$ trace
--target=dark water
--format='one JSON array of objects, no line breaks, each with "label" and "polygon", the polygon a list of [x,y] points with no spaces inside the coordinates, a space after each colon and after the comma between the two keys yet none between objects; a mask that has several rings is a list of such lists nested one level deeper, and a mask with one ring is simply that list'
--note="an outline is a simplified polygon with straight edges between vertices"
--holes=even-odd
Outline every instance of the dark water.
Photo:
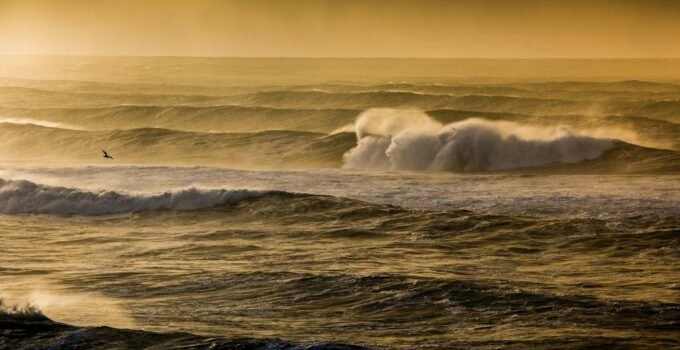
[{"label": "dark water", "polygon": [[[86,217],[5,216],[3,224],[3,277],[8,295],[26,294],[64,319],[101,318],[110,323],[154,331],[179,331],[226,337],[284,338],[295,342],[324,341],[404,348],[499,347],[581,347],[587,344],[677,347],[680,310],[677,282],[668,278],[677,275],[678,227],[677,216],[641,215],[614,220],[486,215],[463,210],[448,211],[418,210],[333,197],[266,192],[229,195],[218,208],[181,211],[148,212],[148,203],[130,204],[130,198],[118,202],[143,211],[122,216]],[[122,330],[83,329],[85,343],[128,336]],[[42,320],[52,341],[70,336],[72,330]],[[200,344],[209,340],[168,335],[160,338],[178,346],[184,342]],[[94,315],[68,315],[71,302],[78,308],[94,308]],[[132,337],[141,344],[161,336],[141,333]],[[15,327],[32,327],[40,327],[22,321]],[[61,295],[69,302],[58,306]]]},{"label": "dark water", "polygon": [[[88,63],[61,61],[4,65],[0,82],[0,276],[0,349],[208,348],[213,349],[469,349],[680,348],[680,157],[678,151],[680,85],[670,80],[645,81],[596,77],[574,81],[550,77],[547,65],[539,77],[510,77],[508,72],[526,72],[525,62],[504,63],[497,78],[461,78],[457,67],[388,61],[389,73],[370,62],[311,62],[254,63],[169,59],[100,58]],[[101,148],[113,153],[114,161],[99,158]],[[581,64],[574,65],[585,74],[594,72]],[[489,65],[466,63],[471,70]]]}]

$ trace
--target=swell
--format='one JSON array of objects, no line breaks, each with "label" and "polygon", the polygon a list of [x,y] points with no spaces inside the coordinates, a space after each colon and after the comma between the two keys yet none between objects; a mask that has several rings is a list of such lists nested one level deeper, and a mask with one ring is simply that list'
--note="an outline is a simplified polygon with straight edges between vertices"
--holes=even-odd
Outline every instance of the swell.
[{"label": "swell", "polygon": [[44,126],[76,125],[81,128],[91,130],[131,129],[140,128],[162,128],[201,132],[254,132],[270,130],[290,130],[328,133],[352,122],[361,111],[350,109],[284,109],[227,105],[201,107],[197,106],[141,106],[134,105],[96,108],[44,108],[18,109],[0,108],[0,122],[19,120],[30,120],[45,122]]},{"label": "swell", "polygon": [[[287,109],[224,105],[207,107],[187,106],[121,106],[97,108],[34,108],[24,109],[0,108],[0,123],[30,124],[70,129],[101,130],[147,128],[161,128],[200,132],[257,132],[273,130],[290,130],[327,133],[343,130],[353,132],[352,123],[362,111],[353,109]],[[429,116],[444,124],[462,121],[469,118],[480,118],[549,126],[557,124],[576,129],[611,128],[628,129],[630,134],[636,134],[640,137],[623,140],[632,143],[653,148],[680,149],[680,124],[662,120],[632,115],[612,116],[559,115],[555,116],[540,116],[512,113],[479,112],[462,110],[442,109],[427,111]]]},{"label": "swell", "polygon": [[405,91],[387,91],[329,92],[312,90],[298,91],[284,91],[268,91],[225,97],[228,103],[246,106],[259,106],[279,108],[339,108],[366,109],[376,107],[413,107],[425,110],[442,109],[452,109],[481,112],[502,113],[512,113],[549,116],[571,114],[577,114],[593,116],[613,115],[639,115],[677,122],[680,100],[677,96],[669,100],[658,101],[645,96],[636,101],[618,100],[614,97],[609,97],[599,101],[589,101],[585,99],[548,98],[532,96],[518,96],[471,94],[454,95],[448,94],[434,94]]},{"label": "swell", "polygon": [[0,90],[0,105],[4,107],[21,108],[29,108],[33,107],[48,108],[71,107],[104,107],[129,104],[134,105],[158,105],[211,104],[219,103],[220,97],[200,95],[147,94],[121,93],[97,93],[85,92],[53,91],[34,88],[3,86]]},{"label": "swell", "polygon": [[[405,327],[425,316],[434,324],[449,317],[452,309],[467,310],[476,316],[474,320],[457,320],[461,323],[511,324],[519,318],[525,323],[537,323],[547,322],[558,315],[562,318],[603,328],[640,328],[662,330],[680,330],[680,322],[676,317],[680,311],[680,304],[669,302],[653,302],[614,300],[602,300],[586,294],[554,294],[548,289],[540,290],[539,284],[513,281],[477,279],[472,280],[425,277],[394,274],[326,274],[279,272],[251,272],[247,273],[222,273],[196,277],[195,284],[191,285],[169,281],[160,287],[131,283],[125,293],[126,297],[164,297],[184,294],[191,295],[195,293],[240,295],[250,291],[255,297],[243,302],[252,305],[276,304],[278,313],[294,305],[305,304],[308,308],[319,312],[318,317],[331,319],[338,308],[359,317],[371,317],[375,320],[390,320],[393,325],[399,324]],[[265,292],[274,288],[278,291],[275,295]],[[533,254],[530,249],[525,254]]]},{"label": "swell", "polygon": [[[247,212],[263,215],[286,216],[300,214],[308,216],[305,220],[309,222],[315,220],[325,221],[324,214],[333,211],[340,217],[359,219],[394,212],[397,208],[389,205],[373,205],[358,201],[344,198],[269,190],[223,189],[199,189],[194,187],[154,194],[131,194],[104,190],[95,192],[69,187],[44,185],[25,180],[10,180],[0,179],[0,214],[43,214],[97,216],[104,215],[164,211],[191,211],[237,205],[242,209],[252,207]],[[315,212],[321,216],[314,215]]]},{"label": "swell", "polygon": [[254,133],[211,133],[189,132],[165,129],[140,129],[105,131],[89,131],[69,130],[31,125],[0,124],[0,157],[5,161],[34,162],[70,162],[94,164],[102,164],[101,150],[106,148],[116,159],[103,164],[150,164],[219,165],[240,168],[264,168],[337,167],[341,165],[343,153],[350,149],[355,140],[352,134],[339,134],[331,135],[298,131],[270,131]]},{"label": "swell", "polygon": [[590,105],[584,102],[498,96],[474,95],[456,96],[445,94],[432,94],[402,91],[327,92],[322,91],[267,91],[230,97],[234,102],[247,105],[265,106],[283,108],[290,108],[312,106],[327,108],[347,108],[364,109],[374,107],[415,107],[423,109],[458,109],[487,112],[518,112],[524,110],[530,112],[540,109],[545,114],[555,114],[558,110],[564,111],[570,108],[586,108]]},{"label": "swell", "polygon": [[[488,235],[505,234],[505,229],[511,228],[522,236],[545,235],[546,225],[550,226],[549,233],[558,236],[581,235],[584,227],[603,233],[603,239],[607,239],[607,234],[628,234],[630,230],[644,232],[658,232],[660,239],[674,238],[668,235],[676,229],[677,219],[674,212],[648,216],[618,217],[615,224],[609,220],[579,219],[568,220],[562,219],[549,220],[544,217],[533,218],[520,216],[507,216],[476,214],[462,207],[449,209],[445,211],[412,209],[389,204],[380,204],[342,197],[271,190],[257,190],[218,188],[204,189],[189,187],[153,193],[131,193],[106,190],[95,191],[69,187],[46,185],[25,180],[0,180],[0,214],[43,214],[97,216],[115,214],[152,212],[156,214],[138,219],[151,222],[164,217],[155,215],[168,212],[180,225],[185,219],[196,220],[196,213],[205,213],[206,218],[213,216],[227,220],[234,220],[246,223],[272,219],[278,226],[299,223],[312,226],[316,233],[324,233],[332,236],[352,238],[366,234],[380,238],[387,233],[419,234],[432,238],[467,232],[481,233],[480,239]],[[625,247],[625,240],[632,237],[620,237],[616,242],[606,241],[598,242],[599,238],[588,238],[593,242],[607,246],[621,244]],[[188,212],[187,216],[178,215],[177,211]],[[337,227],[338,221],[348,224],[342,227]],[[541,242],[530,241],[525,243],[535,243],[539,249]],[[653,244],[652,233],[646,243]],[[382,202],[379,197],[366,200]]]},{"label": "swell", "polygon": [[260,339],[239,337],[228,338],[224,337],[206,337],[187,333],[175,332],[157,333],[139,330],[119,329],[108,327],[78,327],[54,321],[43,315],[39,310],[30,307],[9,309],[3,308],[0,302],[0,328],[4,329],[0,337],[0,347],[10,349],[69,349],[73,348],[104,349],[116,348],[120,349],[163,348],[220,349],[228,350],[265,349],[297,350],[302,349],[335,350],[354,350],[369,349],[362,346],[325,342],[297,344],[274,338],[268,339],[264,338]]},{"label": "swell", "polygon": [[[603,300],[586,295],[558,294],[530,291],[531,286],[520,287],[507,281],[469,281],[386,274],[369,275],[253,272],[221,275],[197,274],[195,283],[185,284],[186,290],[178,290],[176,277],[163,288],[154,288],[141,283],[127,283],[125,296],[157,297],[183,295],[249,295],[241,302],[240,308],[267,307],[267,312],[244,314],[230,308],[217,308],[242,320],[262,313],[274,319],[295,323],[299,318],[312,317],[324,324],[309,323],[307,333],[323,332],[323,327],[333,326],[334,338],[373,340],[368,333],[356,338],[356,325],[345,324],[347,317],[363,320],[363,325],[371,328],[374,335],[396,335],[389,330],[413,329],[407,336],[401,335],[391,341],[401,348],[413,348],[424,338],[442,347],[494,347],[511,345],[523,348],[581,348],[595,344],[626,348],[654,344],[669,348],[677,346],[678,342],[672,335],[680,326],[677,320],[680,305],[673,303]],[[0,344],[10,348],[21,346],[32,348],[109,347],[114,344],[121,348],[144,348],[153,346],[234,349],[363,349],[359,346],[325,343],[296,345],[276,339],[254,339],[215,337],[208,338],[185,333],[157,333],[101,327],[76,327],[52,321],[35,309],[0,311],[0,324],[4,330],[0,338]],[[452,327],[482,331],[491,324],[502,327],[520,324],[537,329],[553,327],[557,329],[564,327],[563,322],[587,326],[599,333],[599,337],[550,336],[512,337],[503,336],[477,343],[474,339],[457,340],[449,335]],[[179,304],[174,311],[188,312],[191,305]],[[427,320],[427,327],[413,327]]]},{"label": "swell", "polygon": [[[89,131],[54,128],[28,124],[0,124],[0,157],[4,162],[107,164],[151,164],[214,165],[245,169],[315,168],[346,168],[464,172],[526,170],[555,173],[593,173],[600,171],[607,173],[677,173],[680,169],[680,156],[678,152],[637,146],[610,137],[621,136],[635,141],[635,137],[619,133],[616,128],[589,129],[585,132],[562,127],[550,127],[473,119],[467,119],[444,126],[421,112],[384,110],[378,120],[386,119],[388,125],[395,114],[406,113],[405,124],[394,129],[375,132],[370,130],[360,131],[362,120],[376,112],[367,111],[352,128],[356,133],[342,132],[330,134],[295,131],[269,131],[250,133],[203,133],[151,128],[107,131]],[[116,159],[108,160],[101,158],[101,149],[109,151]],[[431,125],[426,131],[418,128],[425,125]]]},{"label": "swell", "polygon": [[594,115],[639,115],[677,122],[680,109],[680,98],[672,96],[662,96],[656,101],[653,96],[642,95],[638,101],[618,100],[614,95],[594,102],[578,96],[563,96],[559,98],[539,96],[490,95],[469,93],[455,95],[451,94],[435,94],[419,92],[386,90],[347,92],[330,92],[315,90],[279,90],[254,92],[237,95],[211,96],[207,95],[113,94],[53,91],[18,87],[0,87],[0,106],[14,108],[59,108],[76,107],[85,108],[108,107],[123,105],[156,106],[201,106],[234,105],[257,107],[301,109],[307,108],[356,109],[364,109],[376,107],[416,107],[424,110],[441,109],[455,109],[481,112],[514,113],[533,115],[558,115],[571,114]]},{"label": "swell", "polygon": [[331,92],[366,92],[379,91],[458,95],[494,95],[518,97],[529,97],[586,100],[600,100],[615,99],[632,100],[649,99],[660,100],[677,99],[680,94],[680,85],[670,83],[634,80],[600,82],[596,81],[571,81],[519,83],[515,82],[459,83],[425,83],[411,82],[376,84],[324,83],[295,85],[218,86],[138,83],[108,83],[92,81],[62,80],[37,80],[0,78],[0,86],[39,89],[57,92],[65,92],[109,94],[182,95],[224,96],[263,91],[287,90],[292,91],[317,90]]},{"label": "swell", "polygon": [[294,86],[286,86],[285,89],[292,90],[310,90],[315,88],[331,92],[401,91],[434,94],[465,95],[496,95],[520,97],[531,97],[573,99],[596,100],[616,98],[637,100],[643,97],[656,99],[671,98],[677,98],[680,93],[680,85],[675,84],[649,81],[628,80],[606,82],[584,81],[534,82],[497,82],[475,83],[471,82],[461,83],[425,83],[409,82],[367,85],[333,84],[325,84]]}]

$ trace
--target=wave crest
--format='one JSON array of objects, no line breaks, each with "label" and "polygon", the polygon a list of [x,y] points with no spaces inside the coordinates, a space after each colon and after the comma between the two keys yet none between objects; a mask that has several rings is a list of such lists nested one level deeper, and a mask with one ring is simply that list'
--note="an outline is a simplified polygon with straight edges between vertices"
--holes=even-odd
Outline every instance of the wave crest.
[{"label": "wave crest", "polygon": [[58,122],[54,122],[29,118],[10,118],[0,117],[0,124],[8,124],[29,125],[44,126],[42,127],[56,128],[76,130],[81,130],[74,126],[67,124]]},{"label": "wave crest", "polygon": [[154,195],[140,195],[124,194],[112,191],[105,191],[98,193],[84,191],[72,188],[47,186],[23,180],[8,180],[0,179],[0,213],[7,214],[46,214],[69,215],[102,215],[128,213],[161,210],[191,210],[214,207],[239,201],[245,199],[260,197],[269,193],[268,191],[238,190],[219,189],[215,190],[202,190],[194,188],[166,192]]},{"label": "wave crest", "polygon": [[597,158],[617,145],[617,141],[613,139],[588,136],[587,133],[578,133],[565,127],[548,128],[522,125],[514,122],[495,121],[473,118],[445,125],[433,120],[423,112],[416,110],[370,109],[360,115],[354,125],[358,141],[356,146],[344,155],[344,168],[355,168],[406,170],[460,171],[465,172],[503,170],[533,167],[564,163],[576,163]]}]

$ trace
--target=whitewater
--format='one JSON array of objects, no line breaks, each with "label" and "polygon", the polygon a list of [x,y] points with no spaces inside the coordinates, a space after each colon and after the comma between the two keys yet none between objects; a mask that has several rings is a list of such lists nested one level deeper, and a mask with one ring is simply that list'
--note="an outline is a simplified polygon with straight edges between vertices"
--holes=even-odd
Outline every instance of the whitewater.
[{"label": "whitewater", "polygon": [[[257,171],[202,167],[164,167],[108,166],[96,167],[46,168],[42,167],[7,167],[0,171],[0,196],[3,200],[0,212],[7,214],[15,213],[94,216],[160,210],[180,210],[205,209],[276,193],[324,195],[423,210],[445,210],[468,209],[480,213],[499,215],[541,215],[587,218],[615,218],[642,214],[671,216],[680,214],[680,176],[619,176],[571,175],[481,174],[473,177],[431,173],[352,170]],[[659,181],[668,181],[667,187],[658,187]]]}]

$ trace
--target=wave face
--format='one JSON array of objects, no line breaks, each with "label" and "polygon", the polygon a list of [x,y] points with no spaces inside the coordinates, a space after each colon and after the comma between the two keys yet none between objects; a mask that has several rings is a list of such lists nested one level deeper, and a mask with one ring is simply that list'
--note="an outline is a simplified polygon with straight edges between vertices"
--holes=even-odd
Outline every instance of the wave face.
[{"label": "wave face", "polygon": [[349,109],[280,109],[260,107],[248,107],[227,105],[215,106],[151,106],[135,105],[98,108],[26,108],[22,109],[0,108],[0,122],[28,123],[50,127],[77,128],[69,125],[77,125],[80,129],[98,130],[149,128],[162,128],[200,132],[254,132],[272,130],[289,130],[328,133],[353,121],[361,111]]},{"label": "wave face", "polygon": [[380,169],[454,171],[458,172],[500,170],[534,167],[565,163],[576,163],[597,158],[616,146],[615,140],[590,137],[574,133],[567,129],[559,128],[552,129],[524,126],[509,122],[494,122],[478,119],[470,119],[460,122],[444,125],[433,120],[424,113],[412,110],[400,110],[379,109],[367,111],[359,117],[356,123],[357,146],[345,154],[345,168],[376,168]]},{"label": "wave face", "polygon": [[[416,108],[424,110],[449,109],[488,113],[508,113],[543,116],[583,115],[587,116],[636,115],[679,123],[680,92],[674,91],[660,94],[643,90],[627,92],[623,97],[620,92],[584,90],[576,93],[568,89],[563,94],[555,94],[549,84],[526,87],[520,84],[525,89],[523,93],[513,93],[502,89],[495,92],[504,94],[479,94],[479,86],[455,86],[448,89],[457,89],[455,93],[432,92],[427,85],[423,88],[411,87],[405,91],[382,86],[360,88],[356,91],[345,92],[341,86],[333,91],[321,91],[312,87],[283,86],[278,89],[264,88],[260,91],[231,95],[216,96],[210,95],[183,95],[143,93],[130,94],[114,93],[89,93],[66,91],[53,91],[22,87],[0,86],[0,107],[20,109],[42,108],[47,109],[101,109],[127,107],[172,108],[183,107],[188,108],[213,108],[223,106],[299,110],[303,109],[360,110],[375,108]],[[599,92],[600,97],[594,100],[588,99]]]},{"label": "wave face", "polygon": [[0,301],[0,327],[3,331],[0,341],[0,347],[7,349],[98,349],[107,350],[113,348],[122,349],[165,348],[216,349],[228,350],[263,349],[298,350],[310,349],[321,350],[363,350],[368,348],[360,346],[335,343],[316,343],[298,344],[275,339],[204,337],[186,333],[175,332],[157,333],[145,331],[112,328],[108,327],[79,327],[53,321],[34,308],[3,308]]},{"label": "wave face", "polygon": [[107,149],[116,159],[115,164],[171,164],[194,165],[216,165],[240,168],[274,168],[339,167],[342,162],[342,154],[351,148],[355,141],[354,135],[344,133],[332,135],[297,131],[271,131],[247,133],[208,133],[146,128],[140,129],[105,131],[89,131],[42,127],[34,125],[0,124],[0,157],[5,161],[16,161],[49,164],[55,161],[76,163],[113,165],[112,162],[102,163],[100,149]]},{"label": "wave face", "polygon": [[156,195],[130,195],[109,191],[94,193],[71,188],[46,186],[27,181],[11,181],[0,179],[0,213],[7,214],[46,214],[69,215],[101,215],[163,210],[191,210],[209,208],[239,201],[245,199],[266,195],[267,192],[240,190],[201,190],[193,188],[172,192],[167,192]]}]

